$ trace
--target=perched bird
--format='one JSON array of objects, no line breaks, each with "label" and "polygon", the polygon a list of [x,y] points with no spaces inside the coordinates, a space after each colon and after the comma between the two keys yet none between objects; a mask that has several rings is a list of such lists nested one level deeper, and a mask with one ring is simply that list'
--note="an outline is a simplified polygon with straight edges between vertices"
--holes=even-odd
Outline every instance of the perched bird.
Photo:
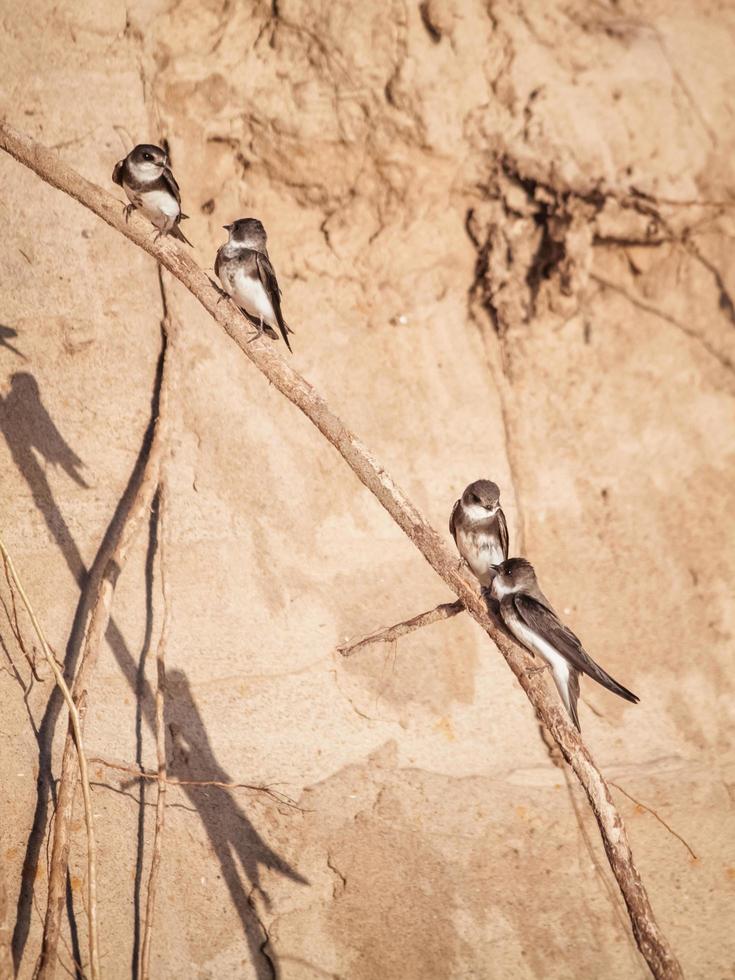
[{"label": "perched bird", "polygon": [[588,656],[577,636],[563,624],[540,589],[532,565],[523,558],[511,558],[498,566],[491,587],[491,594],[499,601],[501,618],[512,635],[533,654],[538,654],[551,668],[554,681],[564,704],[577,729],[581,731],[577,710],[577,702],[579,695],[579,674],[584,673],[612,692],[633,703],[638,703],[639,698],[616,681]]},{"label": "perched bird", "polygon": [[179,227],[179,222],[189,216],[182,214],[180,190],[168,163],[168,155],[163,148],[150,144],[139,144],[126,157],[115,165],[111,179],[123,188],[130,202],[125,209],[126,221],[132,210],[139,209],[159,231],[157,237],[169,234],[191,246]]},{"label": "perched bird", "polygon": [[256,218],[244,218],[223,227],[229,234],[228,242],[221,246],[217,253],[214,269],[225,291],[256,327],[258,336],[264,332],[277,340],[276,326],[280,331],[287,348],[291,351],[288,334],[293,332],[285,323],[281,309],[281,291],[266,248],[267,237],[263,224]]},{"label": "perched bird", "polygon": [[490,586],[495,573],[495,567],[508,558],[509,541],[506,519],[499,503],[499,488],[495,483],[487,480],[479,480],[470,484],[455,503],[450,517],[449,528],[461,556],[484,587]]}]

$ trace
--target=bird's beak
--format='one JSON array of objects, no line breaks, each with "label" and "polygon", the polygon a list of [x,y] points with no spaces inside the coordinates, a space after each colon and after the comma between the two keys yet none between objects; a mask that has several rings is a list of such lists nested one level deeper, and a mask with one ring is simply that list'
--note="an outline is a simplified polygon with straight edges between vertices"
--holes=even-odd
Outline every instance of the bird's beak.
[{"label": "bird's beak", "polygon": [[226,225],[222,227],[225,230],[230,231],[231,227],[231,225]]}]

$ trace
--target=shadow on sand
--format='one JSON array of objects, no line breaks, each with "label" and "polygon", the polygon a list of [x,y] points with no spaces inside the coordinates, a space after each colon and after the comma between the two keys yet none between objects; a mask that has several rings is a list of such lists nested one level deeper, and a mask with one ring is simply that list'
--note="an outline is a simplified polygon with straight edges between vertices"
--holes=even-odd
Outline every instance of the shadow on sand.
[{"label": "shadow on sand", "polygon": [[[64,657],[65,677],[70,681],[78,663],[87,618],[105,561],[122,527],[142,477],[157,416],[163,352],[159,360],[149,422],[133,471],[91,567],[87,568],[46,476],[46,465],[58,466],[78,487],[87,488],[82,461],[69,446],[44,405],[37,381],[29,372],[13,373],[7,394],[0,398],[0,427],[17,469],[26,483],[52,537],[81,593]],[[268,846],[228,790],[190,787],[187,794],[201,818],[243,928],[256,975],[262,980],[278,976],[278,964],[253,906],[253,889],[260,889],[260,868],[269,868],[297,883],[306,881]],[[12,947],[15,969],[20,966],[29,934],[35,874],[42,852],[54,791],[51,750],[63,701],[56,687],[50,695],[37,731],[39,762],[36,808],[24,859]],[[171,673],[167,715],[171,774],[181,778],[232,781],[218,762],[184,673]],[[145,644],[136,662],[114,617],[110,619],[106,639],[121,670],[137,698],[136,733],[141,754],[143,721],[153,730],[154,708],[152,692],[145,678],[145,659],[152,631],[153,607],[153,565],[156,547],[156,508],[150,522],[145,578]],[[141,886],[143,866],[143,791],[141,787],[135,885],[135,929],[132,976],[137,977]],[[78,963],[81,959],[70,890],[67,886],[67,905],[72,935],[72,954]],[[12,328],[2,327],[0,345],[23,357],[7,340],[18,335]]]}]

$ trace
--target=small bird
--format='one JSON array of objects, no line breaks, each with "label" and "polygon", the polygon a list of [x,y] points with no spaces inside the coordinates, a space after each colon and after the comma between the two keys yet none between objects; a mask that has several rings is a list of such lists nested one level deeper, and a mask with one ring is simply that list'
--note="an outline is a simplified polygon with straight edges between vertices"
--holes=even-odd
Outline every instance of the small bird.
[{"label": "small bird", "polygon": [[224,290],[257,329],[254,339],[264,332],[274,339],[278,337],[275,328],[279,329],[287,348],[292,351],[287,335],[293,332],[285,323],[281,309],[281,291],[266,248],[267,237],[263,224],[256,218],[243,218],[223,227],[229,234],[228,242],[221,246],[217,252],[214,269],[223,286]]},{"label": "small bird", "polygon": [[115,165],[111,179],[123,188],[130,202],[125,209],[126,221],[133,210],[138,209],[147,217],[158,230],[157,239],[162,235],[171,235],[191,246],[179,227],[180,220],[189,217],[181,212],[181,199],[179,186],[174,177],[169,165],[167,152],[161,147],[150,144],[139,144],[122,160]]},{"label": "small bird", "polygon": [[501,618],[512,635],[533,654],[538,654],[551,668],[555,683],[565,707],[577,729],[581,731],[577,709],[580,673],[586,674],[604,687],[630,702],[638,704],[639,698],[616,681],[588,656],[577,636],[563,624],[540,589],[532,565],[523,558],[511,558],[498,565],[490,593],[499,601]]},{"label": "small bird", "polygon": [[499,488],[493,481],[479,480],[470,484],[455,503],[450,517],[449,528],[459,552],[483,587],[489,586],[495,574],[495,567],[508,558],[509,537],[506,520],[499,502]]}]

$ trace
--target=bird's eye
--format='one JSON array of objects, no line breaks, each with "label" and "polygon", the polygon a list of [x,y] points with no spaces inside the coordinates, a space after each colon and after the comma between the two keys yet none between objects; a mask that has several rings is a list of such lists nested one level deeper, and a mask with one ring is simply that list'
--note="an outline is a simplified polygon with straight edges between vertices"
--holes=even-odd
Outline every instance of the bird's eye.
[{"label": "bird's eye", "polygon": [[148,161],[152,161],[153,157],[152,158],[152,154],[148,153],[144,153],[144,159]]}]

